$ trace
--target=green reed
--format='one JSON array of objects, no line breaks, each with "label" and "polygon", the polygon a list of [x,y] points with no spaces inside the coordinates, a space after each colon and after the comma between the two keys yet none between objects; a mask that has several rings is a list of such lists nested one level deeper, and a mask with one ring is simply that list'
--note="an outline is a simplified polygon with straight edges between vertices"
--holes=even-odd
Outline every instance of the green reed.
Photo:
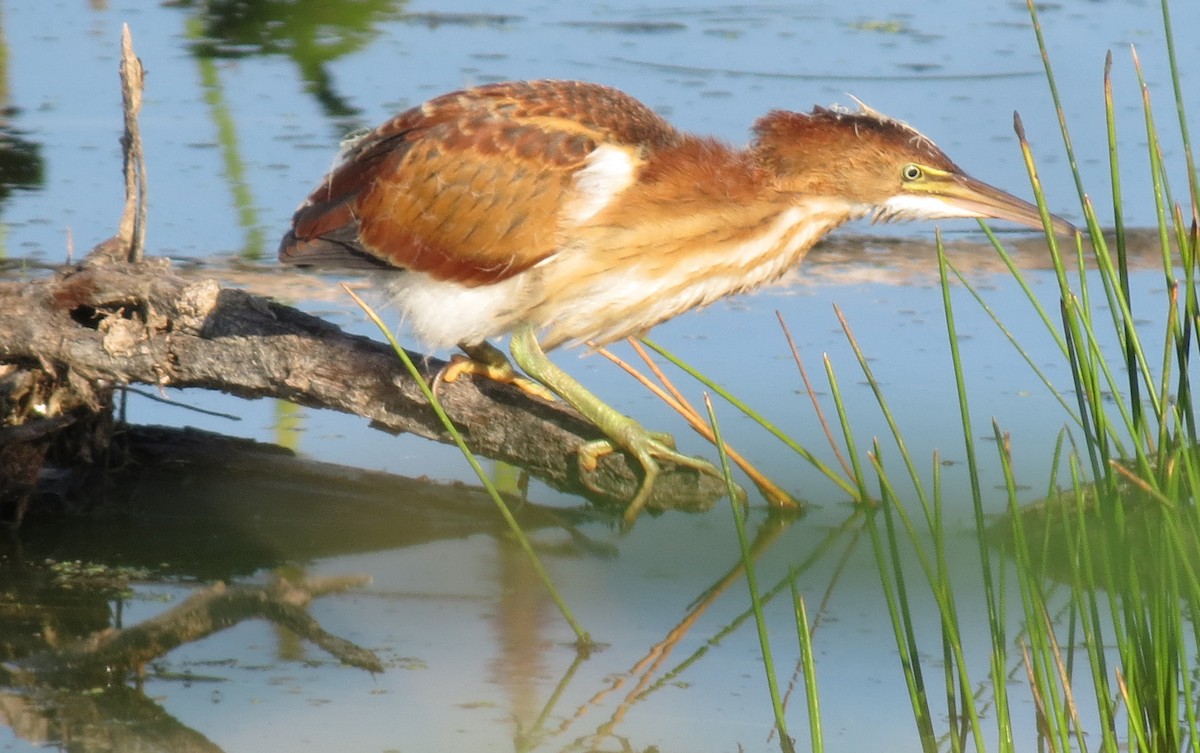
[{"label": "green reed", "polygon": [[344,289],[381,332],[418,386],[441,423],[491,498],[531,566],[576,637],[576,648],[582,655],[589,652],[596,646],[589,634],[576,619],[572,611],[561,596],[545,568],[498,489],[469,448],[454,423],[445,412],[435,392],[418,369],[409,354],[399,343],[391,330],[371,307],[348,287],[343,285]]},{"label": "green reed", "polygon": [[[711,398],[706,395],[705,402],[709,423],[713,431],[714,440],[721,462],[721,468],[727,485],[730,504],[752,610],[759,640],[765,675],[773,708],[776,730],[783,753],[795,753],[794,743],[788,732],[782,699],[777,681],[767,622],[764,615],[762,595],[758,585],[758,578],[750,543],[746,531],[743,511],[732,475],[729,458]],[[802,632],[808,633],[806,623]]]},{"label": "green reed", "polygon": [[[925,481],[849,323],[838,313],[858,365],[889,428],[889,441],[865,444],[855,437],[832,361],[825,359],[826,380],[841,432],[835,452],[849,459],[843,476],[773,426],[762,423],[850,496],[864,514],[920,745],[928,752],[947,750],[1155,751],[1200,750],[1198,727],[1200,620],[1200,458],[1191,382],[1200,316],[1196,286],[1200,199],[1167,0],[1160,3],[1178,125],[1186,166],[1185,201],[1176,201],[1151,99],[1136,52],[1131,63],[1138,79],[1146,147],[1145,160],[1119,154],[1111,53],[1105,61],[1102,80],[1114,226],[1106,235],[1084,186],[1036,8],[1027,3],[1087,230],[1071,239],[1054,239],[1038,172],[1019,115],[1013,122],[1046,230],[1058,300],[1044,303],[995,235],[980,223],[1069,370],[1069,382],[1057,385],[967,278],[956,269],[937,237],[943,305],[978,543],[977,580],[986,612],[988,646],[966,645],[950,571],[964,564],[948,562],[939,457]],[[1030,505],[1000,417],[991,424],[994,452],[976,442],[971,395],[958,347],[953,294],[962,289],[981,307],[1062,408],[1063,428],[1055,440],[1044,499]],[[1151,174],[1164,295],[1133,295],[1121,171],[1143,160]],[[1007,514],[998,524],[987,518],[981,477],[984,467],[1001,471]],[[940,635],[918,635],[914,613],[931,603],[938,612]],[[1137,316],[1165,315],[1162,331],[1148,332]],[[811,642],[806,619],[796,619],[797,636]],[[979,676],[980,652],[987,652],[986,677]],[[816,667],[805,665],[805,678],[814,682]]]}]

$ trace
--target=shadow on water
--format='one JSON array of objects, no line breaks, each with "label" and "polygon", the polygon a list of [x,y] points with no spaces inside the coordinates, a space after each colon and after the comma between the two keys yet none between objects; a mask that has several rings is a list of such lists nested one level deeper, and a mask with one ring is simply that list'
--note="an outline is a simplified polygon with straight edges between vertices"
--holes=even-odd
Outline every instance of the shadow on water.
[{"label": "shadow on water", "polygon": [[[84,499],[72,499],[72,508],[88,510],[83,517],[65,519],[45,513],[55,507],[43,498],[34,508],[44,513],[27,521],[20,530],[22,554],[33,561],[77,559],[150,569],[159,576],[204,581],[237,578],[287,564],[502,532],[506,527],[495,514],[493,501],[480,489],[460,484],[445,484],[300,459],[280,447],[197,432],[131,426],[128,441],[129,463]],[[546,525],[569,525],[580,517],[568,511],[552,511],[512,500],[521,511],[522,524],[535,531]]]}]

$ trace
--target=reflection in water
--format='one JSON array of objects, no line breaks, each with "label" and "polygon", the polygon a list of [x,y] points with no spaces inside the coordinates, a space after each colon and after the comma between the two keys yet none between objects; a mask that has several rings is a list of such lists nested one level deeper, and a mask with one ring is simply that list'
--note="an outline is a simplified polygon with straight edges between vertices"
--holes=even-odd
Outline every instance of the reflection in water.
[{"label": "reflection in water", "polygon": [[[1163,550],[1169,548],[1190,573],[1200,569],[1200,521],[1184,507],[1165,502],[1136,484],[1124,483],[1107,497],[1097,484],[1081,484],[1078,491],[1072,487],[1019,509],[1020,521],[1031,564],[1036,571],[1060,583],[1071,585],[1083,582],[1126,596],[1141,598],[1154,591],[1167,589],[1167,569],[1160,560]],[[997,519],[989,530],[989,541],[1006,552],[1012,553],[1020,544],[1015,540],[1012,514],[1011,510]],[[1088,552],[1086,579],[1081,573],[1081,551]]]},{"label": "reflection in water", "polygon": [[496,603],[494,632],[500,645],[496,657],[489,665],[489,673],[497,684],[504,687],[510,706],[508,710],[516,726],[516,735],[537,725],[539,710],[544,702],[542,681],[552,670],[547,660],[553,656],[553,645],[547,637],[554,634],[546,628],[558,619],[558,613],[539,577],[521,547],[513,539],[501,538],[496,541],[497,574],[499,589],[504,596]]},{"label": "reflection in water", "polygon": [[[289,581],[281,578],[264,587],[227,587],[221,584],[195,593],[168,611],[126,629],[119,624],[120,600],[110,629],[106,619],[87,628],[72,620],[68,630],[55,629],[54,625],[66,626],[61,618],[86,605],[88,614],[109,614],[109,600],[128,598],[131,578],[148,576],[130,569],[93,563],[39,563],[36,567],[9,568],[9,574],[24,571],[30,579],[7,577],[5,595],[11,605],[33,604],[39,618],[32,624],[7,619],[0,626],[0,643],[7,646],[18,629],[41,642],[11,653],[0,669],[0,720],[22,739],[44,746],[54,745],[75,751],[220,751],[219,747],[164,709],[142,686],[147,674],[169,679],[221,681],[220,677],[173,676],[162,671],[165,655],[182,644],[196,642],[247,619],[260,618],[301,634],[347,664],[378,673],[384,667],[375,655],[325,632],[305,610],[311,598],[362,585],[364,578]],[[70,598],[33,601],[26,591],[44,581],[49,595],[62,594]],[[16,552],[13,561],[26,560],[27,553]]]},{"label": "reflection in water", "polygon": [[[96,692],[81,694],[73,682],[38,674],[40,656],[51,662],[74,647],[90,645],[119,623],[126,600],[149,584],[183,593],[181,585],[271,570],[274,580],[288,584],[310,583],[305,567],[296,563],[329,556],[415,546],[482,533],[497,537],[503,527],[488,497],[476,491],[302,461],[270,449],[237,442],[227,446],[227,455],[212,455],[212,448],[167,463],[139,453],[161,454],[177,441],[153,434],[132,438],[130,474],[114,474],[108,492],[124,504],[117,516],[70,521],[54,517],[28,520],[19,538],[0,541],[0,722],[26,741],[59,746],[69,739],[73,750],[220,750],[202,734],[181,723],[140,687],[146,677],[130,678],[121,670],[100,681],[88,674],[87,686]],[[547,649],[535,626],[546,622],[538,613],[554,614],[536,580],[529,582],[522,556],[509,552],[502,581],[518,600],[501,608],[499,620],[510,625],[507,635],[536,653]],[[276,662],[310,663],[311,634],[298,638],[293,621],[274,620]],[[571,516],[545,513],[528,504],[518,513],[526,530],[561,526]],[[172,662],[165,656],[145,673],[153,680],[170,680]],[[229,610],[219,609],[208,617],[217,630],[231,623]],[[213,681],[223,681],[226,666],[204,668]],[[246,487],[246,472],[269,483],[256,488]],[[532,685],[525,691],[529,719],[535,710]],[[202,593],[233,594],[237,586]],[[534,654],[518,649],[523,661],[533,661]],[[184,612],[195,597],[173,608]]]},{"label": "reflection in water", "polygon": [[318,0],[214,0],[207,2],[184,0],[177,5],[194,10],[202,24],[201,36],[192,43],[193,54],[202,59],[235,58],[262,55],[283,54],[296,62],[307,90],[314,95],[324,111],[339,127],[338,136],[357,127],[354,118],[360,113],[336,89],[326,67],[331,61],[363,49],[377,34],[377,26],[385,20],[398,16],[404,0],[351,0],[335,3]]},{"label": "reflection in water", "polygon": [[54,746],[83,753],[106,751],[172,751],[176,753],[221,753],[221,749],[203,735],[185,726],[138,690],[117,685],[99,692],[84,693],[75,688],[32,693],[0,692],[0,720],[6,721],[20,738],[42,746]]},{"label": "reflection in water", "polygon": [[41,187],[44,182],[44,166],[39,144],[25,138],[25,134],[12,124],[19,111],[16,107],[6,107],[0,110],[0,203],[4,202],[14,189],[31,189]]},{"label": "reflection in water", "polygon": [[[117,477],[112,495],[133,505],[132,516],[72,522],[33,519],[22,529],[20,546],[0,569],[7,609],[29,604],[25,619],[0,619],[0,645],[7,647],[3,658],[13,663],[115,625],[132,583],[162,587],[254,572],[305,574],[309,568],[294,564],[385,549],[396,551],[473,538],[490,543],[486,562],[496,570],[488,632],[498,645],[489,672],[493,684],[503,688],[505,719],[512,719],[518,750],[556,750],[582,739],[602,746],[617,739],[631,708],[676,690],[691,677],[702,657],[734,633],[750,616],[736,605],[742,600],[740,555],[727,550],[717,558],[728,561],[700,591],[693,605],[623,672],[588,677],[585,656],[564,667],[564,650],[555,639],[556,612],[523,554],[506,538],[489,499],[474,490],[304,462],[242,442],[229,442],[228,454],[203,453],[189,460],[153,460],[171,444],[167,436],[149,432],[129,469],[128,487]],[[116,676],[111,687],[83,698],[50,683],[8,685],[0,694],[0,719],[24,740],[55,744],[70,738],[79,750],[128,749],[168,740],[170,750],[217,750],[208,727],[191,728],[174,718],[155,693],[127,687],[124,676]],[[573,525],[569,510],[544,511],[526,502],[518,512],[524,530],[537,534],[561,565],[577,559],[586,567],[615,558]],[[763,598],[785,594],[797,577],[815,575],[810,569],[862,519],[852,513],[845,525],[829,532],[813,552],[785,570]],[[158,688],[192,668],[214,681],[233,679],[236,657],[198,665],[165,659],[148,674]],[[315,661],[308,643],[277,627],[273,662],[293,665]],[[775,517],[762,521],[750,553],[756,561],[776,548],[790,521]],[[70,580],[40,563],[68,557],[85,559],[97,566],[69,569]],[[705,614],[716,619],[716,636],[692,635]],[[669,667],[674,650],[688,639],[697,650]],[[79,573],[95,570],[108,576],[82,587]],[[403,622],[422,627],[420,618],[406,612]],[[35,637],[28,645],[13,642],[17,634]]]},{"label": "reflection in water", "polygon": [[[245,172],[236,126],[226,101],[216,65],[212,59],[200,57],[198,61],[205,100],[208,105],[217,130],[217,138],[223,158],[224,174],[231,187],[233,203],[237,210],[238,223],[246,234],[240,255],[247,260],[260,260],[264,255],[265,230],[259,221],[258,213]],[[189,37],[196,24],[189,22]]]},{"label": "reflection in water", "polygon": [[[44,166],[39,143],[26,139],[23,132],[15,128],[13,123],[20,110],[10,105],[9,77],[8,62],[9,57],[7,40],[0,22],[0,205],[6,200],[14,189],[28,189],[41,187],[44,183]],[[6,255],[4,245],[0,241],[0,259]]]},{"label": "reflection in water", "polygon": [[146,732],[156,738],[204,742],[188,750],[216,750],[202,736],[181,726],[145,695],[118,682],[101,692],[81,693],[78,688],[18,681],[17,663],[34,655],[51,653],[116,624],[132,578],[145,578],[148,573],[133,568],[55,561],[13,539],[0,543],[0,592],[5,595],[0,607],[0,658],[4,663],[5,688],[0,693],[0,720],[22,739],[41,745],[58,744],[71,738],[77,742],[77,750],[134,749],[126,746],[147,740]]},{"label": "reflection in water", "polygon": [[286,55],[297,63],[306,87],[341,134],[356,128],[358,111],[337,92],[325,67],[329,62],[362,48],[375,35],[374,24],[396,14],[397,0],[372,0],[333,4],[307,0],[296,2],[227,0],[202,3],[182,2],[178,5],[196,10],[187,23],[187,35],[200,69],[202,86],[216,126],[227,180],[230,184],[239,224],[246,233],[241,256],[251,260],[263,257],[265,235],[245,172],[236,125],[225,98],[216,61],[221,59],[278,54]]}]

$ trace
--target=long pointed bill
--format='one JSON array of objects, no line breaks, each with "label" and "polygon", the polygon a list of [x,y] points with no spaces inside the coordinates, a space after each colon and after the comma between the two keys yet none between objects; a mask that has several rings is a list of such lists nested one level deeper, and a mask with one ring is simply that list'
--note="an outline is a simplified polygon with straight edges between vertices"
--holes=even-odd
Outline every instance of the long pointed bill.
[{"label": "long pointed bill", "polygon": [[[947,174],[930,181],[924,189],[929,191],[930,197],[939,199],[950,208],[963,212],[957,216],[970,216],[1006,220],[1038,230],[1044,230],[1042,218],[1037,206],[983,182],[962,174],[952,175]],[[1069,236],[1076,232],[1076,227],[1063,218],[1050,214],[1051,230],[1058,236]]]}]

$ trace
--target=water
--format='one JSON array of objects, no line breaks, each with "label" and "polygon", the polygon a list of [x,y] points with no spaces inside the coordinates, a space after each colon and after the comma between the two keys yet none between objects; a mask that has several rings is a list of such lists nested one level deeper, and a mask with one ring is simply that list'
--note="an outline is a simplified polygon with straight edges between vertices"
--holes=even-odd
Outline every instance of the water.
[{"label": "water", "polygon": [[[5,260],[55,264],[111,235],[120,209],[117,66],[120,23],[128,21],[149,76],[142,121],[150,172],[149,248],[227,274],[229,258],[242,258],[269,271],[247,277],[252,287],[371,335],[351,305],[325,287],[272,289],[273,248],[296,204],[327,169],[342,135],[451,88],[507,78],[581,78],[617,85],[684,127],[741,144],[753,119],[771,109],[862,101],[921,128],[972,175],[1026,196],[1028,183],[1012,131],[1012,111],[1022,113],[1053,210],[1077,221],[1077,203],[1023,3],[618,4],[407,4],[377,0],[328,9],[325,3],[5,3],[0,8],[7,58],[1,95],[24,144],[20,187],[0,200]],[[398,509],[329,497],[270,506],[253,487],[197,479],[188,492],[166,480],[160,494],[180,507],[147,523],[29,527],[0,566],[16,601],[38,606],[26,632],[90,633],[119,616],[126,626],[164,610],[201,581],[261,582],[286,565],[314,575],[369,573],[371,586],[315,602],[310,612],[330,631],[378,652],[389,668],[377,676],[339,666],[320,650],[258,621],[174,651],[150,670],[126,712],[109,710],[107,719],[145,742],[155,723],[200,734],[221,750],[509,750],[522,733],[538,732],[538,751],[584,747],[706,751],[775,750],[757,639],[746,623],[644,699],[624,707],[643,677],[634,668],[688,613],[689,604],[734,567],[738,558],[729,510],[646,519],[624,538],[603,521],[537,526],[533,538],[567,603],[604,648],[576,667],[570,632],[499,528],[490,503],[471,497],[449,524],[443,502]],[[842,235],[867,238],[818,250],[787,284],[665,323],[653,336],[750,400],[831,463],[773,314],[782,313],[822,393],[822,354],[837,369],[858,437],[889,435],[832,311],[842,308],[919,459],[941,452],[952,530],[966,531],[969,498],[932,245],[914,245],[904,255],[880,236],[929,240],[931,225],[848,228]],[[1155,4],[1116,1],[1044,6],[1041,11],[1084,177],[1104,217],[1108,170],[1099,86],[1104,52],[1113,48],[1128,224],[1153,224],[1138,93],[1127,46],[1137,44],[1157,108],[1168,164],[1181,164]],[[814,616],[826,740],[831,749],[919,749],[870,551],[850,534],[840,536],[799,583]],[[131,421],[183,425],[291,444],[313,458],[408,476],[469,479],[457,453],[421,440],[380,436],[359,419],[188,391],[173,398],[243,417],[238,423],[133,398]],[[977,433],[990,436],[993,415],[1012,433],[1016,466],[1031,500],[1048,484],[1050,446],[1065,420],[1062,410],[964,292],[954,297]],[[843,494],[782,446],[721,407],[730,440],[785,487],[815,504],[814,512],[763,547],[760,582],[769,585],[816,550],[851,512]],[[969,221],[944,225],[956,258],[1055,381],[1067,376],[1040,327]],[[0,695],[0,746],[11,751],[122,739],[98,723],[51,718],[62,702]],[[622,408],[678,435],[687,452],[707,451],[673,416],[598,359],[566,352],[556,359]],[[735,580],[681,635],[665,660],[645,674],[652,686],[746,609],[745,583]],[[145,568],[130,596],[69,589],[34,565],[76,559]],[[777,669],[789,678],[795,656],[786,626],[791,606],[780,601],[767,612],[778,634]],[[1192,96],[1200,42],[1180,32],[1178,55]],[[963,611],[968,646],[986,646],[984,617],[968,603]],[[1200,5],[1180,2],[1173,8],[1176,30],[1197,28]],[[530,500],[569,509],[578,501],[533,484]],[[798,697],[789,704],[791,732],[806,741],[804,706]],[[1162,273],[1143,272],[1133,282],[1140,296],[1157,295]],[[974,562],[973,541],[963,533],[950,537],[962,562]],[[1035,290],[1056,296],[1049,274],[1033,272]],[[773,532],[759,505],[752,514],[752,529]],[[1031,719],[1018,720],[1017,740],[1033,741]],[[1036,245],[1022,255],[1028,267],[1042,267]],[[987,658],[980,647],[974,677],[984,678]],[[963,568],[962,594],[974,591],[970,568]],[[926,610],[924,632],[936,636],[935,614]],[[1147,332],[1162,314],[1147,304]]]}]

